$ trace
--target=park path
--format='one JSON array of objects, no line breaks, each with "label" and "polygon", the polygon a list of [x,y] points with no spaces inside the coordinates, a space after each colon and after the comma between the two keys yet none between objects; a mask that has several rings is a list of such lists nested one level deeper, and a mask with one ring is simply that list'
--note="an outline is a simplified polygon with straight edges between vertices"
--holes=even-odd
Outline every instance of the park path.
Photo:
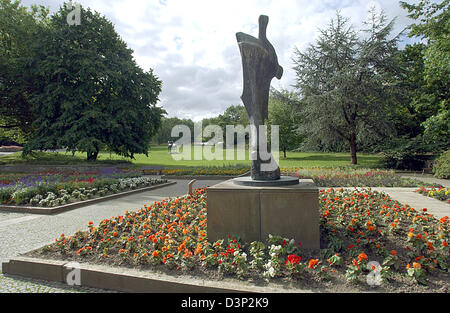
[{"label": "park path", "polygon": [[393,199],[398,201],[403,204],[407,204],[411,207],[419,211],[422,211],[422,209],[427,209],[428,214],[432,214],[439,219],[445,216],[450,216],[450,204],[444,202],[415,192],[419,188],[395,188],[379,187],[375,187],[371,189],[382,192],[383,192],[389,195]]}]

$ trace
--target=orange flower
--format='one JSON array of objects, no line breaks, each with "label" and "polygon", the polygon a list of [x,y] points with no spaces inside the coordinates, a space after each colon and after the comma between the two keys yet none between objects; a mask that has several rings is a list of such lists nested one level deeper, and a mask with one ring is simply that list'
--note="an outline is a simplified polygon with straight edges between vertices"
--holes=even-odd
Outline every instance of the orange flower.
[{"label": "orange flower", "polygon": [[421,264],[416,262],[413,262],[413,268],[419,269],[422,268]]},{"label": "orange flower", "polygon": [[448,246],[448,242],[447,241],[443,241],[445,242],[442,242],[442,246],[447,247]]},{"label": "orange flower", "polygon": [[316,267],[319,261],[318,259],[313,259],[309,260],[308,264],[308,268],[312,269]]},{"label": "orange flower", "polygon": [[152,256],[156,258],[157,257],[159,256],[159,253],[156,249],[154,252],[153,250]]},{"label": "orange flower", "polygon": [[188,258],[192,256],[192,252],[187,249],[185,249],[185,251],[183,255],[183,257]]},{"label": "orange flower", "polygon": [[365,253],[361,253],[362,254],[359,254],[358,259],[361,263],[362,260],[367,260],[368,258],[366,254]]},{"label": "orange flower", "polygon": [[397,254],[396,250],[392,250],[391,253],[393,256],[396,256]]}]

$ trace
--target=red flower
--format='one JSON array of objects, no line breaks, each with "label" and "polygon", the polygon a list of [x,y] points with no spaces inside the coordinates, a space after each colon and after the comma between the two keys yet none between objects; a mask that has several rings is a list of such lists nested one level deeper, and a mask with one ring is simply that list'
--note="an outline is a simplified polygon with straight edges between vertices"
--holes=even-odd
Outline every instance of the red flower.
[{"label": "red flower", "polygon": [[285,261],[285,264],[289,264],[287,263],[294,264],[299,264],[299,263],[301,259],[301,257],[299,256],[293,255],[289,255],[288,258],[289,259]]}]

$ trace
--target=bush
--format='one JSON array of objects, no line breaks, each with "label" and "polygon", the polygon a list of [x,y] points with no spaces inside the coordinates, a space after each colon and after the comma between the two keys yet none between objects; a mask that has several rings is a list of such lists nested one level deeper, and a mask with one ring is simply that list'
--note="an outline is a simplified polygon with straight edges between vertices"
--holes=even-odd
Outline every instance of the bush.
[{"label": "bush", "polygon": [[450,150],[448,150],[445,152],[438,158],[436,163],[433,169],[434,176],[439,177],[437,178],[449,179],[450,177]]},{"label": "bush", "polygon": [[12,198],[13,190],[12,188],[0,188],[0,203],[3,203],[8,204]]},{"label": "bush", "polygon": [[385,167],[393,169],[402,170],[412,170],[419,171],[426,167],[426,164],[428,160],[432,159],[433,155],[429,155],[430,147],[422,142],[421,138],[416,138],[408,140],[402,138],[393,141],[390,147],[385,149],[383,161]]},{"label": "bush", "polygon": [[28,187],[26,188],[20,189],[15,191],[12,195],[12,198],[16,204],[25,204],[29,203],[31,199],[35,196],[37,192],[37,188],[35,187]]}]

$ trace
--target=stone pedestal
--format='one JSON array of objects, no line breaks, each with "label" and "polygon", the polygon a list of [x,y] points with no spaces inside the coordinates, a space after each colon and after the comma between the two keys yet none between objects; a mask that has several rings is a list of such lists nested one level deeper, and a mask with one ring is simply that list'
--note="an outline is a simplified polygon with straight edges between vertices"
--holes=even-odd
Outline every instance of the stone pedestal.
[{"label": "stone pedestal", "polygon": [[302,248],[313,249],[320,249],[319,208],[318,189],[312,180],[300,180],[299,184],[288,186],[270,186],[266,187],[252,186],[246,186],[235,184],[232,179],[207,188],[208,241],[213,242],[219,239],[226,239],[229,235],[238,236],[245,242],[257,241],[263,241],[267,239],[269,234],[278,235],[301,242]]}]

